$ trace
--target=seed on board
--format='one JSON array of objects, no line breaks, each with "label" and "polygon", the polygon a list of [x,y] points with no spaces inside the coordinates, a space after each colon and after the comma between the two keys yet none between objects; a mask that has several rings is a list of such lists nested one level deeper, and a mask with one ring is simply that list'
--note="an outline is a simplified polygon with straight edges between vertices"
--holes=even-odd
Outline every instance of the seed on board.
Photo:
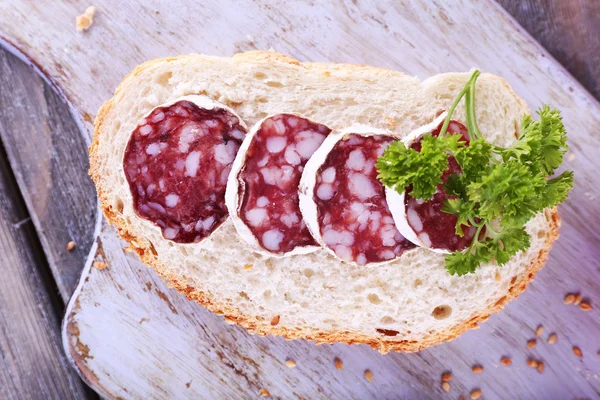
[{"label": "seed on board", "polygon": [[537,366],[537,370],[540,375],[543,371],[544,369],[544,365],[545,366],[543,362],[539,362]]},{"label": "seed on board", "polygon": [[544,331],[544,329],[542,325],[539,325],[536,330],[536,335],[537,337],[541,337]]},{"label": "seed on board", "polygon": [[576,296],[575,296],[573,304],[575,305],[579,305],[581,303],[582,299],[582,295],[580,294],[576,294]]},{"label": "seed on board", "polygon": [[528,359],[527,364],[529,367],[533,368],[537,368],[538,364],[538,362],[536,360],[532,359]]},{"label": "seed on board", "polygon": [[75,241],[69,241],[66,247],[67,252],[68,251],[72,251],[76,246],[76,245]]},{"label": "seed on board", "polygon": [[575,295],[571,293],[570,293],[565,296],[564,301],[565,304],[571,304],[573,303],[575,299]]},{"label": "seed on board", "polygon": [[583,355],[581,350],[578,346],[574,346],[572,350],[573,350],[574,355],[576,355],[578,357],[582,357]]},{"label": "seed on board", "polygon": [[441,375],[441,380],[444,381],[449,381],[451,380],[453,376],[451,372],[446,372]]},{"label": "seed on board", "polygon": [[264,388],[263,388],[259,390],[259,395],[263,397],[267,397],[271,395],[270,394],[268,390]]},{"label": "seed on board", "polygon": [[465,398],[461,396],[457,399],[460,400],[465,400]]},{"label": "seed on board", "polygon": [[334,360],[336,369],[341,370],[343,369],[343,365],[342,361],[338,358],[334,358],[336,359]]},{"label": "seed on board", "polygon": [[364,373],[365,378],[368,382],[372,382],[373,380],[373,374],[370,370],[366,369]]},{"label": "seed on board", "polygon": [[579,304],[580,309],[584,311],[588,311],[592,310],[593,307],[592,306],[587,300],[583,300],[582,302],[581,300],[580,306]]},{"label": "seed on board", "polygon": [[557,342],[558,338],[556,333],[553,333],[549,335],[547,342],[549,344],[555,344]]},{"label": "seed on board", "polygon": [[443,381],[441,384],[442,389],[447,393],[450,391],[450,383],[446,381]]},{"label": "seed on board", "polygon": [[286,366],[289,368],[294,368],[296,367],[296,363],[295,361],[291,359],[287,359],[285,362]]},{"label": "seed on board", "polygon": [[475,365],[472,367],[472,371],[477,374],[479,374],[483,372],[484,370],[483,366],[479,365]]},{"label": "seed on board", "polygon": [[99,270],[102,270],[106,268],[107,266],[108,265],[104,262],[97,261],[93,263],[93,267]]},{"label": "seed on board", "polygon": [[506,366],[510,366],[512,364],[512,360],[510,358],[506,357],[502,357],[500,361],[502,365]]},{"label": "seed on board", "polygon": [[470,393],[470,397],[472,400],[476,400],[480,398],[482,394],[482,391],[479,389],[475,389]]},{"label": "seed on board", "polygon": [[527,341],[527,346],[530,350],[531,349],[535,348],[537,341],[536,339],[531,339]]}]

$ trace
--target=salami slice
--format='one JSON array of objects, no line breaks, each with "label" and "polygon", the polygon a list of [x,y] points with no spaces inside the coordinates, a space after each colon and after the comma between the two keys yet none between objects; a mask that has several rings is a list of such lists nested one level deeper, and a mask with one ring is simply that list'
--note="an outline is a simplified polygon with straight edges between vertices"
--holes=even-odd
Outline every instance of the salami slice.
[{"label": "salami slice", "polygon": [[255,250],[269,255],[282,256],[308,253],[318,248],[300,213],[298,195],[298,184],[305,164],[329,133],[330,129],[324,125],[316,123],[297,115],[289,114],[277,114],[264,119],[253,127],[245,140],[235,161],[226,193],[227,204],[238,232]]},{"label": "salami slice", "polygon": [[330,136],[307,164],[300,185],[300,203],[303,214],[311,231],[327,249],[343,261],[360,265],[389,262],[400,256],[405,251],[416,246],[403,237],[396,227],[386,201],[384,187],[378,179],[375,163],[386,147],[396,139],[385,131],[363,126],[356,126]]},{"label": "salami slice", "polygon": [[204,96],[191,95],[183,97],[154,109],[140,121],[130,137],[123,159],[123,169],[131,191],[134,209],[137,215],[151,222],[160,228],[164,238],[177,243],[191,243],[198,242],[207,237],[227,219],[227,209],[225,205],[225,189],[231,166],[247,130],[243,121],[230,109]]},{"label": "salami slice", "polygon": [[[446,200],[453,197],[444,191],[444,186],[449,176],[454,173],[461,173],[461,169],[454,157],[449,156],[449,167],[442,176],[442,182],[431,200],[425,201],[411,197],[411,187],[401,194],[391,189],[387,189],[386,194],[395,221],[399,230],[410,240],[419,246],[427,248],[440,253],[447,253],[464,249],[469,246],[476,232],[476,228],[469,226],[462,226],[464,234],[463,238],[455,234],[457,220],[456,216],[442,211],[443,205]],[[420,152],[422,136],[428,132],[437,137],[441,130],[446,114],[444,113],[431,123],[410,134],[404,141],[406,146]],[[457,121],[451,120],[447,129],[447,133],[461,134],[465,142],[469,143],[469,136],[466,126]]]}]

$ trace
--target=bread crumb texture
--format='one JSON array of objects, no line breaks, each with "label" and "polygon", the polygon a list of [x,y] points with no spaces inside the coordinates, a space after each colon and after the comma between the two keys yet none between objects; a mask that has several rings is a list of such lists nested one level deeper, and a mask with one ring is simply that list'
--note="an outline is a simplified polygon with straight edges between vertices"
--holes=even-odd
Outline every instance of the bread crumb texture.
[{"label": "bread crumb texture", "polygon": [[93,19],[96,11],[96,6],[90,6],[85,10],[84,14],[80,15],[76,17],[76,29],[79,31],[84,31],[90,28],[93,23]]},{"label": "bread crumb texture", "polygon": [[[532,237],[530,250],[519,253],[502,267],[492,264],[482,266],[476,273],[460,277],[449,275],[445,268],[443,255],[415,248],[389,264],[374,266],[356,266],[338,261],[324,249],[305,255],[278,258],[252,253],[238,237],[230,218],[207,239],[199,243],[183,245],[164,240],[158,227],[134,214],[130,188],[125,179],[122,162],[125,146],[137,123],[155,107],[184,95],[204,94],[234,109],[250,126],[267,115],[283,112],[294,112],[338,130],[356,122],[390,130],[401,137],[429,122],[449,105],[468,79],[470,73],[451,73],[434,76],[422,82],[396,71],[357,65],[302,63],[288,56],[270,52],[247,52],[228,58],[192,55],[149,61],[135,68],[117,88],[113,98],[107,101],[98,112],[90,155],[90,173],[96,185],[104,214],[145,264],[151,267],[181,293],[253,333],[281,335],[289,339],[303,338],[321,343],[342,342],[352,344],[368,344],[383,353],[391,351],[416,351],[456,337],[487,318],[521,293],[546,261],[552,243],[558,236],[559,217],[556,209],[548,210],[532,219],[525,227]],[[477,99],[477,120],[480,128],[494,144],[506,145],[515,140],[514,132],[527,108],[501,77],[483,73],[478,82]],[[464,108],[461,104],[453,116],[464,123]],[[395,126],[389,123],[387,117],[394,118]]]}]

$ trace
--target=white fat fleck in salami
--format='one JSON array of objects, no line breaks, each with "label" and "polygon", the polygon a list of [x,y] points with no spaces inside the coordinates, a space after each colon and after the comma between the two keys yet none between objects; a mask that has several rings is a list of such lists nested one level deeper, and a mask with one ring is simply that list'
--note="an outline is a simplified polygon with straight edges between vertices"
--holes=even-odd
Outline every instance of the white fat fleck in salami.
[{"label": "white fat fleck in salami", "polygon": [[191,243],[200,241],[210,235],[226,219],[225,192],[228,174],[246,131],[245,123],[231,110],[204,96],[191,96],[184,97],[154,109],[143,119],[133,132],[126,147],[123,162],[123,169],[131,190],[134,208],[138,216],[151,222],[162,230],[163,237],[178,243]]},{"label": "white fat fleck in salami", "polygon": [[402,236],[395,225],[387,204],[384,187],[378,179],[375,163],[385,148],[396,139],[385,131],[361,126],[331,135],[307,164],[300,185],[300,201],[301,209],[310,229],[322,244],[342,260],[360,265],[389,262],[415,246]]},{"label": "white fat fleck in salami", "polygon": [[289,114],[276,114],[261,121],[253,127],[244,142],[235,160],[227,187],[226,201],[234,223],[240,235],[258,251],[277,256],[305,253],[316,250],[317,244],[307,228],[300,213],[298,195],[298,185],[305,163],[330,132],[329,128],[297,115]]}]

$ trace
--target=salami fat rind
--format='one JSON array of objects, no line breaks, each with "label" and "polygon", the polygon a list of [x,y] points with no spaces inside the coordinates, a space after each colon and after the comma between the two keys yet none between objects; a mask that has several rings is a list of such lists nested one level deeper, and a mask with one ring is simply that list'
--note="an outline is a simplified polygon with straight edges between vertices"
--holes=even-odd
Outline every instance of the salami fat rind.
[{"label": "salami fat rind", "polygon": [[269,116],[258,122],[247,135],[234,162],[227,186],[226,203],[237,231],[253,250],[262,254],[275,257],[281,257],[315,252],[319,247],[305,223],[300,212],[298,196],[298,186],[305,164],[330,132],[329,128],[297,114],[282,113]]},{"label": "salami fat rind", "polygon": [[[399,193],[393,189],[386,188],[386,197],[397,228],[406,238],[418,246],[438,253],[445,254],[464,249],[472,239],[475,230],[470,227],[464,227],[465,236],[461,237],[455,235],[456,216],[441,212],[446,194],[439,189],[433,199],[428,201],[413,198],[405,191]],[[439,129],[446,117],[446,113],[443,113],[430,123],[410,133],[403,141],[406,147],[413,147],[418,146],[418,142],[423,135]],[[466,134],[466,129],[462,124],[452,121],[449,126],[449,132]],[[452,157],[449,162],[457,171],[447,170],[446,174],[453,172],[460,172],[458,166]]]},{"label": "salami fat rind", "polygon": [[361,125],[355,125],[330,135],[305,166],[300,185],[300,207],[308,227],[315,238],[333,255],[345,262],[358,265],[377,265],[391,262],[415,245],[405,239],[397,229],[387,205],[384,188],[376,176],[375,164],[385,147],[398,138],[388,131]]},{"label": "salami fat rind", "polygon": [[210,236],[224,222],[228,215],[225,203],[225,190],[230,168],[247,131],[245,123],[233,110],[205,96],[187,95],[156,107],[140,120],[130,137],[123,158],[123,171],[130,188],[136,215],[161,231],[163,238],[179,244],[197,243]]}]

